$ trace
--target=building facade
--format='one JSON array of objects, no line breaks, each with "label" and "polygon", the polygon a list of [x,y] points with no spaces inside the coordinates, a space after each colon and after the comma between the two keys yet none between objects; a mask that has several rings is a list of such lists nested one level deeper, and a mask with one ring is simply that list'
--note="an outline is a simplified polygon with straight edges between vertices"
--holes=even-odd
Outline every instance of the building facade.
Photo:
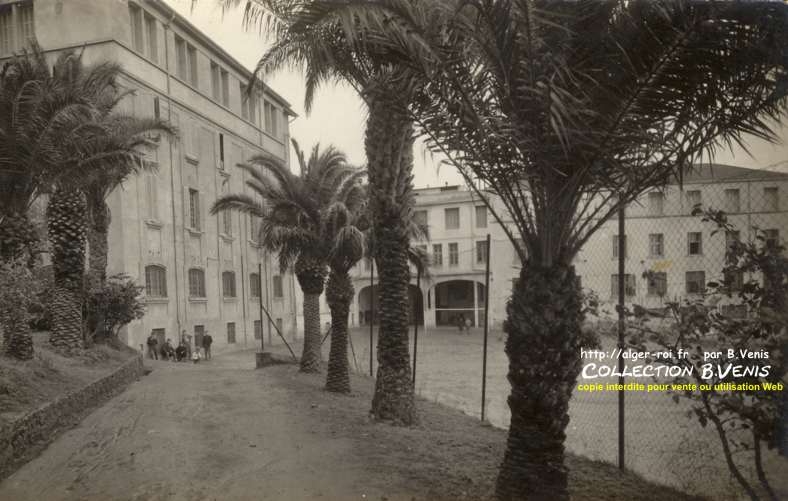
[{"label": "building facade", "polygon": [[[292,274],[279,272],[275,257],[265,253],[258,244],[257,221],[238,212],[209,215],[210,206],[221,194],[247,192],[245,174],[236,166],[254,155],[268,153],[288,163],[289,119],[294,116],[287,102],[272,90],[261,85],[249,94],[245,91],[250,72],[161,0],[30,0],[12,2],[0,1],[0,58],[22,49],[33,35],[44,50],[53,55],[68,48],[82,51],[85,64],[106,60],[119,63],[123,69],[121,84],[133,92],[121,104],[122,110],[141,117],[163,117],[178,129],[178,138],[161,138],[145,160],[158,168],[125,181],[108,199],[112,220],[109,232],[109,274],[126,273],[145,286],[146,316],[126,327],[120,336],[131,346],[139,348],[150,334],[176,342],[184,331],[198,342],[209,331],[218,350],[259,345],[261,339],[277,341],[276,328],[289,337],[297,336],[294,280]],[[261,305],[270,313],[272,323],[262,311]]]},{"label": "building facade", "polygon": [[[741,241],[756,241],[759,234],[767,245],[784,242],[788,229],[788,174],[722,165],[704,166],[686,176],[682,183],[647,192],[625,210],[626,246],[625,302],[657,309],[669,301],[680,301],[699,296],[709,281],[722,281],[726,247],[733,237]],[[475,326],[483,325],[484,317],[486,254],[486,235],[491,235],[490,254],[489,312],[491,329],[499,329],[506,316],[505,308],[521,266],[519,257],[511,242],[480,200],[465,186],[416,189],[415,215],[430,229],[429,240],[413,243],[425,249],[431,257],[431,277],[421,280],[417,288],[415,270],[411,270],[411,321],[429,327],[456,326],[461,318]],[[608,313],[614,314],[618,295],[618,221],[613,219],[604,223],[582,248],[574,263],[584,289],[595,293]],[[351,326],[368,325],[374,318],[377,280],[369,262],[363,261],[351,271],[356,292],[351,310]],[[716,231],[716,226],[691,213],[696,205],[726,212],[736,231],[730,234]],[[742,281],[761,277],[741,276],[733,279],[734,287]],[[499,210],[504,225],[512,224],[505,211]],[[492,198],[495,207],[501,202]]]}]

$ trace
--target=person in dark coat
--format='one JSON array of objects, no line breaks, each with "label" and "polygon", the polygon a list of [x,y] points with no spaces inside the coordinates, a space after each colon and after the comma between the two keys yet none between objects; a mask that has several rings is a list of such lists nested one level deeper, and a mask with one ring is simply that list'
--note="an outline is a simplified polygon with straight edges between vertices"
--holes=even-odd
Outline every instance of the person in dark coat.
[{"label": "person in dark coat", "polygon": [[152,332],[147,340],[148,352],[148,357],[152,359],[158,360],[158,351],[157,349],[158,341]]},{"label": "person in dark coat", "polygon": [[211,360],[211,352],[212,338],[208,332],[206,331],[205,335],[203,337],[203,347],[205,354],[205,360]]}]

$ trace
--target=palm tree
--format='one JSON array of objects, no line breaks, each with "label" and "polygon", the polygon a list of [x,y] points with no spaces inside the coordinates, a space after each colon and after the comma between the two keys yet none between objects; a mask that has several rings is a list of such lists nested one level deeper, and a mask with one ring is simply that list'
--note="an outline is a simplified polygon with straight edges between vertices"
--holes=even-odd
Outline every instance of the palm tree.
[{"label": "palm tree", "polygon": [[319,372],[321,360],[320,308],[319,299],[324,287],[330,250],[322,239],[325,232],[322,228],[325,212],[333,200],[337,189],[350,172],[344,154],[331,146],[322,151],[315,144],[308,161],[296,141],[292,140],[299,164],[300,175],[294,175],[285,164],[273,157],[262,155],[255,156],[246,164],[240,166],[251,178],[245,183],[257,197],[244,194],[229,194],[218,199],[211,208],[212,215],[225,210],[237,210],[260,219],[260,242],[267,250],[278,253],[280,267],[283,272],[292,266],[304,295],[304,345],[301,360],[301,372]]},{"label": "palm tree", "polygon": [[[414,132],[413,121],[407,107],[417,91],[409,80],[393,78],[401,69],[393,52],[370,53],[364,50],[375,46],[363,37],[347,38],[343,29],[344,22],[355,23],[354,12],[363,2],[324,1],[306,2],[295,0],[221,0],[226,7],[244,5],[244,21],[247,26],[256,23],[264,24],[274,31],[274,44],[258,61],[255,75],[266,75],[292,65],[304,67],[306,78],[305,108],[309,113],[315,92],[320,85],[340,79],[352,86],[366,103],[368,111],[365,138],[371,215],[376,239],[380,243],[374,256],[379,271],[380,291],[380,334],[377,357],[379,362],[372,408],[373,415],[380,419],[390,420],[408,425],[415,420],[415,412],[408,341],[409,283],[408,249],[410,245],[408,228],[414,205],[412,179]],[[379,2],[385,5],[405,4],[401,0]]]},{"label": "palm tree", "polygon": [[[645,191],[682,175],[697,161],[712,156],[717,148],[741,143],[744,133],[775,141],[768,124],[778,122],[785,109],[788,79],[785,64],[788,13],[784,5],[769,3],[646,1],[614,2],[567,2],[472,0],[461,2],[423,2],[427,16],[400,15],[376,2],[355,3],[353,21],[341,25],[356,37],[374,30],[376,47],[384,43],[401,58],[415,61],[407,67],[424,81],[422,98],[411,102],[416,122],[434,150],[446,154],[466,179],[484,181],[485,191],[473,186],[515,246],[522,262],[521,273],[507,307],[506,344],[509,366],[511,424],[495,492],[500,499],[568,499],[564,444],[569,402],[580,368],[582,306],[580,287],[571,262],[579,250],[603,223]],[[512,227],[503,224],[497,198],[513,221]],[[444,34],[440,44],[421,34],[436,30]]]},{"label": "palm tree", "polygon": [[333,202],[327,209],[323,218],[324,242],[330,243],[329,264],[330,271],[326,287],[326,299],[331,311],[331,336],[326,386],[328,392],[350,393],[349,367],[347,350],[348,340],[348,319],[350,307],[355,291],[348,271],[364,256],[366,239],[363,225],[366,213],[366,192],[357,181],[364,172],[350,173],[338,188]]}]

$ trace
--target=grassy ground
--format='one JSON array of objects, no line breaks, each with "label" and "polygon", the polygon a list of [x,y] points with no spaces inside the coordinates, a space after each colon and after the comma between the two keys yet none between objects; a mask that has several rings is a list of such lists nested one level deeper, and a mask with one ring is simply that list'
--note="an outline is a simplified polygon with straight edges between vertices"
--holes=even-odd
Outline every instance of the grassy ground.
[{"label": "grassy ground", "polygon": [[[354,436],[358,443],[353,452],[362,462],[388,472],[391,477],[423,495],[418,499],[491,499],[495,480],[505,444],[506,431],[486,425],[461,412],[424,399],[418,399],[419,424],[411,428],[396,427],[371,421],[367,415],[373,390],[373,382],[367,377],[352,375],[353,394],[348,397],[329,394],[322,390],[324,376],[302,375],[292,366],[265,369],[276,381],[277,386],[300,395],[320,410],[321,426],[334,430],[344,429],[344,433]],[[572,499],[577,501],[616,500],[664,500],[679,501],[698,499],[670,488],[653,484],[634,474],[622,471],[610,464],[569,454],[568,461]]]},{"label": "grassy ground", "polygon": [[22,362],[0,355],[0,426],[17,418],[51,400],[70,391],[77,389],[110,372],[129,358],[134,353],[126,349],[118,349],[105,345],[97,345],[73,357],[65,357],[49,348],[47,332],[34,333],[35,358],[30,361]]}]

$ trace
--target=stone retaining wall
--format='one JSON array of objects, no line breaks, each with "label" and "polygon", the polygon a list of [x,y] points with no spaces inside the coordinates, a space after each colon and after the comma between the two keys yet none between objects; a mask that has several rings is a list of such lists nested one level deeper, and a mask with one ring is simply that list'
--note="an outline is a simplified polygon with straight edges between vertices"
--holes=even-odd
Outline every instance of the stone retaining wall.
[{"label": "stone retaining wall", "polygon": [[80,389],[71,392],[52,401],[16,420],[0,428],[0,480],[9,475],[54,440],[59,432],[69,428],[78,423],[87,412],[123,390],[131,383],[143,375],[144,371],[141,353],[137,354],[111,373],[102,377]]}]

